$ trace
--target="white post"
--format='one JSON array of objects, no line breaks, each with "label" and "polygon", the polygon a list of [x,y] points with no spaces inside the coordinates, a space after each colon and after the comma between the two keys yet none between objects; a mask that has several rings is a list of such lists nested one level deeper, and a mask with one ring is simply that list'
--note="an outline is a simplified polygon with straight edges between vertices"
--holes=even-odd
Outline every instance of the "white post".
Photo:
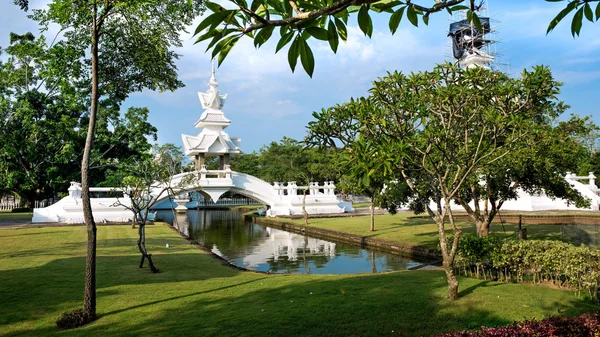
[{"label": "white post", "polygon": [[590,187],[596,188],[595,182],[595,178],[596,178],[593,172],[589,172],[589,183]]},{"label": "white post", "polygon": [[203,180],[207,179],[206,178],[207,170],[205,165],[201,165],[200,173],[201,175],[200,179]]},{"label": "white post", "polygon": [[71,182],[71,185],[68,190],[69,194],[69,196],[73,198],[74,199],[81,199],[82,197],[81,184],[77,182]]},{"label": "white post", "polygon": [[565,180],[570,181],[571,179],[571,172],[566,172],[565,179]]},{"label": "white post", "polygon": [[225,165],[225,178],[230,179],[231,179],[232,171],[230,167],[230,165]]},{"label": "white post", "polygon": [[287,185],[287,193],[288,197],[292,195],[293,189],[292,182],[288,182]]},{"label": "white post", "polygon": [[330,182],[330,193],[331,195],[335,195],[335,188],[334,181],[330,181],[329,184]]}]

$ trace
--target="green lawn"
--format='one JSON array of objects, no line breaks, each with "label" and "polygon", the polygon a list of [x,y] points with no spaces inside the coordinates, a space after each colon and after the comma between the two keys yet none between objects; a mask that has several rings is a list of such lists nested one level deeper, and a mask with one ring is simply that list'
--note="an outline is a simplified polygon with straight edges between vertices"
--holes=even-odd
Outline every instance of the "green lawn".
[{"label": "green lawn", "polygon": [[[315,218],[309,220],[309,226],[349,233],[363,236],[424,246],[432,248],[438,247],[438,235],[437,226],[430,218],[418,218],[408,219],[414,214],[408,213],[399,213],[395,215],[375,215],[375,232],[370,232],[369,227],[369,216],[326,218]],[[545,239],[571,241],[575,237],[579,238],[577,243],[589,244],[598,247],[600,243],[600,225],[571,225],[566,228],[556,225],[527,224],[522,226],[528,230],[528,239]],[[491,227],[491,235],[502,237],[516,237],[517,225],[493,223]],[[475,226],[471,223],[460,222],[459,227],[466,233],[476,234]],[[303,224],[303,219],[293,220],[278,218],[274,218],[275,221],[290,222],[297,224]],[[452,229],[448,224],[447,229]]]},{"label": "green lawn", "polygon": [[[188,243],[167,227],[158,224],[148,229],[148,246],[162,274],[152,274],[146,269],[138,269],[139,255],[135,248],[136,231],[128,226],[103,226],[98,228],[98,320],[86,327],[70,331],[56,331],[54,323],[61,313],[79,307],[83,298],[84,260],[86,230],[81,226],[0,230],[0,336],[94,336],[98,335],[131,336],[325,336],[370,336],[395,335],[418,336],[457,329],[476,328],[482,325],[498,325],[533,317],[542,318],[559,314],[574,315],[600,308],[578,298],[571,292],[529,285],[507,284],[460,278],[460,300],[451,303],[445,299],[446,291],[445,277],[441,271],[419,271],[353,275],[268,275],[242,272],[228,267]],[[391,224],[384,225],[380,220],[381,232],[391,233]]]},{"label": "green lawn", "polygon": [[2,211],[1,213],[0,211],[0,220],[31,220],[33,216],[33,212],[17,213],[6,212]]}]

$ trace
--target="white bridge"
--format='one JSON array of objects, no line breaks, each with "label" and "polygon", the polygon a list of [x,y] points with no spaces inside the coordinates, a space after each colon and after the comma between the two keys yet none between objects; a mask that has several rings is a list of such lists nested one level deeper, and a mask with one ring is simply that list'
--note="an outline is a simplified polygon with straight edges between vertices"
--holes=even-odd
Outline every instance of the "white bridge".
[{"label": "white bridge", "polygon": [[[335,194],[335,184],[331,181],[320,185],[316,182],[310,182],[308,186],[299,186],[294,182],[289,182],[285,185],[277,181],[272,185],[254,176],[230,170],[229,165],[226,165],[224,170],[206,170],[204,167],[199,171],[178,174],[171,179],[171,186],[177,186],[177,190],[182,192],[199,191],[208,196],[215,202],[226,192],[233,192],[257,200],[268,208],[267,212],[269,216],[302,214],[302,207],[305,189],[306,192],[305,208],[308,214],[340,213],[353,211],[351,203],[338,200]],[[169,197],[165,195],[158,199],[158,204]]]},{"label": "white bridge", "polygon": [[[231,171],[227,165],[225,170],[203,170],[179,174],[173,177],[170,184],[176,186],[176,190],[182,192],[199,191],[216,202],[224,193],[228,191],[246,196],[262,203],[267,209],[267,215],[272,216],[302,214],[302,207],[304,196],[303,190],[306,189],[305,208],[308,214],[340,213],[353,211],[351,202],[339,201],[334,192],[336,186],[331,182],[326,182],[322,185],[313,181],[307,186],[297,186],[296,182],[289,182],[285,185],[277,182],[272,185],[256,177],[247,174]],[[48,207],[35,209],[32,222],[52,222],[83,223],[83,212],[81,198],[81,184],[73,182],[69,190],[69,195],[55,204]],[[132,220],[133,214],[122,206],[116,206],[117,201],[123,204],[129,204],[130,200],[125,192],[123,197],[91,198],[92,208],[95,221],[100,222],[126,222]],[[91,192],[126,191],[123,187],[103,187],[101,188],[90,188]],[[156,204],[169,199],[169,195],[164,193],[158,197]],[[156,188],[157,195],[162,188]]]}]

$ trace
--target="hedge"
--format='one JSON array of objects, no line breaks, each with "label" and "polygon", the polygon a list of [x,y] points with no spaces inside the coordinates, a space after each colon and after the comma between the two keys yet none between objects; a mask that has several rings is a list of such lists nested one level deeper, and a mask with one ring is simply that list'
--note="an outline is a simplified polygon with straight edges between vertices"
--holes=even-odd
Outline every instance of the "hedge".
[{"label": "hedge", "polygon": [[575,289],[586,293],[593,299],[597,300],[600,284],[600,251],[591,249],[585,246],[578,247],[570,244],[557,241],[528,240],[524,241],[501,241],[494,238],[478,238],[472,235],[465,235],[461,240],[455,266],[458,273],[468,276],[482,277],[505,282],[516,282],[531,281],[535,283],[549,282],[562,288]]}]

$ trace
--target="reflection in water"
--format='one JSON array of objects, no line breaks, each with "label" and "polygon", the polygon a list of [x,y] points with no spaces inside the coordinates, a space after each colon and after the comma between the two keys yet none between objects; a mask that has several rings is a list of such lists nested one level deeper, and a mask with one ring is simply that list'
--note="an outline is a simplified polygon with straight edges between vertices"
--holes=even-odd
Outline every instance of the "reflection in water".
[{"label": "reflection in water", "polygon": [[[188,210],[186,219],[181,215],[176,216],[176,226],[183,233],[207,247],[212,247],[213,252],[227,259],[236,265],[255,270],[285,273],[341,274],[367,272],[379,272],[397,270],[404,270],[422,264],[408,258],[360,248],[340,243],[336,243],[259,225],[245,222],[240,212],[223,210]],[[173,223],[173,214],[169,211],[160,211],[158,215],[167,222]]]}]

